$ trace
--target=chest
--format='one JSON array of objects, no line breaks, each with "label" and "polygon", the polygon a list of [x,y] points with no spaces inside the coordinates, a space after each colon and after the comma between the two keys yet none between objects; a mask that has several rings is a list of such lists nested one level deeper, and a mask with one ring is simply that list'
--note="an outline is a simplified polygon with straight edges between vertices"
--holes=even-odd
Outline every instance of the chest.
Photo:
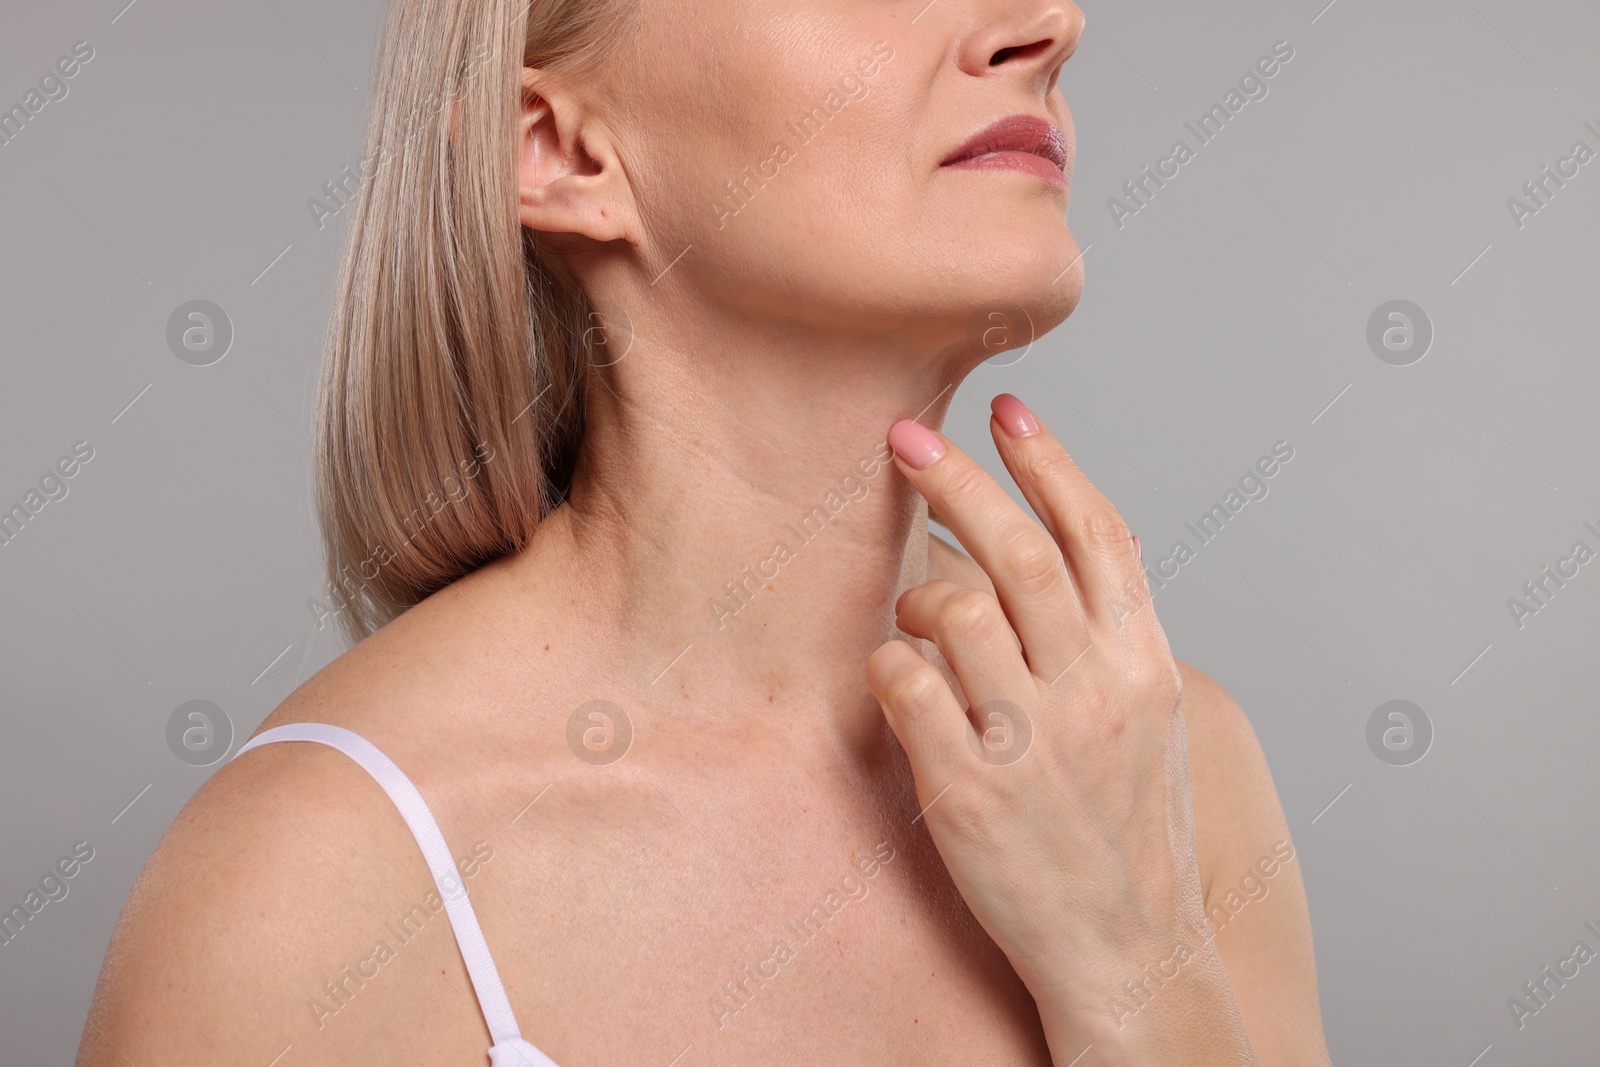
[{"label": "chest", "polygon": [[736,795],[687,791],[675,796],[615,798],[611,809],[588,801],[582,822],[563,819],[557,805],[502,846],[474,891],[487,937],[525,1034],[559,1062],[670,1062],[708,1064],[867,1062],[875,1064],[966,1063],[1047,1064],[1049,1060],[1032,999],[960,898],[920,823],[886,815],[880,805],[833,804],[799,795],[787,806],[768,800],[756,815]]}]

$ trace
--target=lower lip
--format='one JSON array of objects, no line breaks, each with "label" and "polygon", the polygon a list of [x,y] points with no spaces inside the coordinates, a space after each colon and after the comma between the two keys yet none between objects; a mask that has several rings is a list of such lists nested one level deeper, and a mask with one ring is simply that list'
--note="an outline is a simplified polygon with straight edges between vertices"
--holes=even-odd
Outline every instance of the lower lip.
[{"label": "lower lip", "polygon": [[1009,170],[1032,174],[1064,188],[1068,183],[1062,169],[1050,160],[1035,154],[1016,151],[1007,151],[989,154],[945,165],[946,169],[981,170]]}]

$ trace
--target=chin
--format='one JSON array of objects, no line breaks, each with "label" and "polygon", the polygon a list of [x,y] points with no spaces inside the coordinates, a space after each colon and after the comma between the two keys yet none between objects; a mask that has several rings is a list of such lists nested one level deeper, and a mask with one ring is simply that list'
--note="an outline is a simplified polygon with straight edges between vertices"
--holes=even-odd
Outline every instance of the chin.
[{"label": "chin", "polygon": [[1060,236],[1044,242],[1035,234],[1030,240],[1009,245],[1013,252],[1005,257],[987,256],[969,264],[956,281],[964,299],[950,310],[960,316],[963,333],[958,348],[964,361],[973,367],[1006,351],[1027,346],[1064,322],[1076,308],[1084,285],[1084,262],[1074,238],[1063,230]]}]

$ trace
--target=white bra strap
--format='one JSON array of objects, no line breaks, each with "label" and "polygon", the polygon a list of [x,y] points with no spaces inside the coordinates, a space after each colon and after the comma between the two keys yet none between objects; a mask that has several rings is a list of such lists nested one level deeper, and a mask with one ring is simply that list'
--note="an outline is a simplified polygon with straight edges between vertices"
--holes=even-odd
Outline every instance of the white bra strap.
[{"label": "white bra strap", "polygon": [[373,744],[350,730],[329,724],[307,722],[287,724],[266,731],[241,746],[233,759],[263,744],[285,741],[316,742],[335,748],[363,767],[395,804],[423,853],[448,914],[463,960],[495,1044],[524,1045],[509,1001],[446,842],[422,796],[404,772]]}]

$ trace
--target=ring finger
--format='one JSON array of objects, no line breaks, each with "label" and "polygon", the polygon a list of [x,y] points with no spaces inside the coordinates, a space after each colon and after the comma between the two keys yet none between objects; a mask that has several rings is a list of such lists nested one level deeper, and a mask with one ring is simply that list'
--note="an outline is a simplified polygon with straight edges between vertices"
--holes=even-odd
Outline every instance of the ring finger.
[{"label": "ring finger", "polygon": [[1005,700],[1028,707],[1036,691],[1035,680],[1023,656],[1022,645],[994,594],[941,579],[908,590],[897,604],[897,623],[904,633],[933,642],[955,674],[970,706],[976,708],[996,700]]}]

